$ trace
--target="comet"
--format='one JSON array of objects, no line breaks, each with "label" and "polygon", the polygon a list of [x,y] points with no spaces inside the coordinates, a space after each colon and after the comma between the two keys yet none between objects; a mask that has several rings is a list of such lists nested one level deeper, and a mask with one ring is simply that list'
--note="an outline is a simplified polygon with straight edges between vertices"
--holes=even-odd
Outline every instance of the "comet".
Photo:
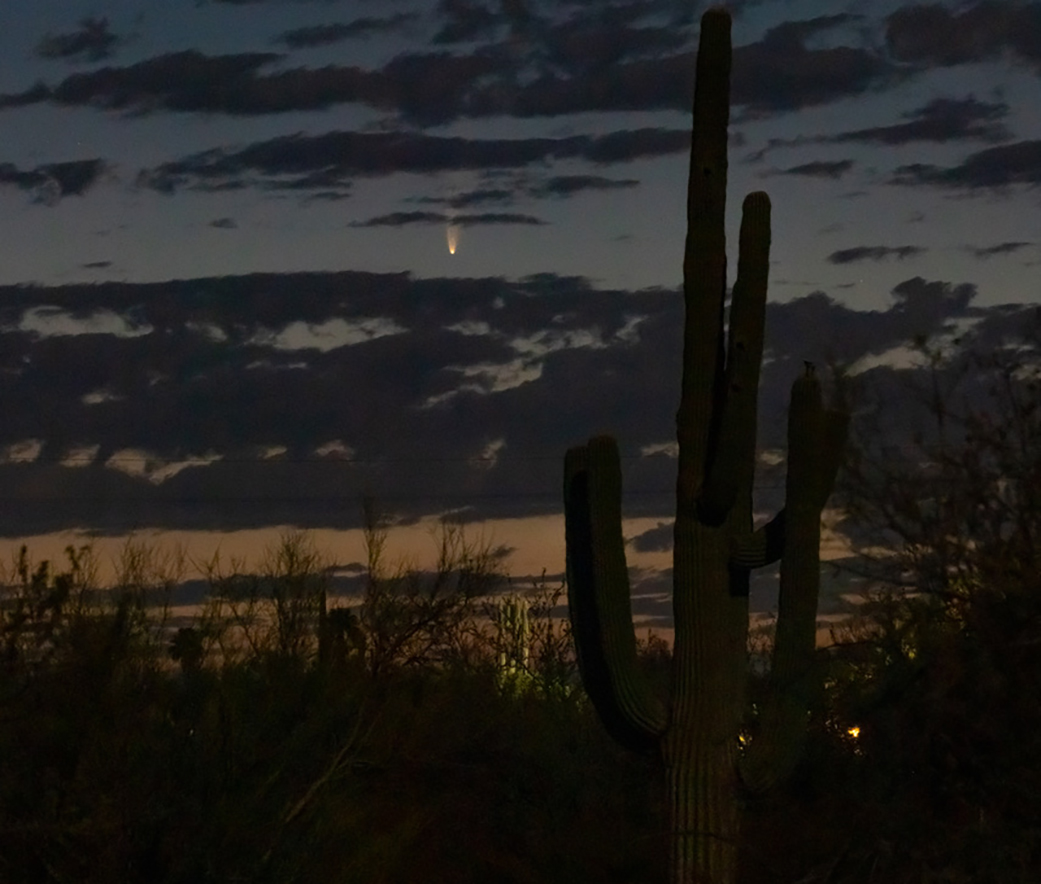
[{"label": "comet", "polygon": [[447,228],[447,242],[449,253],[454,256],[459,242],[460,228],[456,225],[450,224]]}]

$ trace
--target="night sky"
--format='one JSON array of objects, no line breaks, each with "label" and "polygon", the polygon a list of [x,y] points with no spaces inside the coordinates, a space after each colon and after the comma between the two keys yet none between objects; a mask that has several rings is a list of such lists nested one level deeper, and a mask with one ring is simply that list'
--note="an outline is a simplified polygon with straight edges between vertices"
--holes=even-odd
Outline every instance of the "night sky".
[{"label": "night sky", "polygon": [[[694,54],[702,4],[674,0],[555,2],[528,0],[170,0],[6,0],[0,8],[0,233],[6,246],[0,266],[0,533],[10,539],[88,528],[113,536],[154,528],[206,536],[292,525],[357,532],[360,494],[372,493],[409,524],[453,509],[490,528],[518,573],[562,568],[561,470],[564,449],[599,431],[618,435],[625,460],[632,561],[657,581],[671,505],[673,417],[678,397],[681,264]],[[773,248],[761,412],[764,507],[783,478],[783,421],[788,387],[807,359],[891,381],[920,364],[906,346],[919,333],[942,345],[962,334],[998,346],[1041,301],[1038,290],[1041,159],[1041,3],[838,3],[732,2],[734,54],[730,140],[730,241],[736,243],[737,208],[746,191],[766,189],[773,199]]]}]

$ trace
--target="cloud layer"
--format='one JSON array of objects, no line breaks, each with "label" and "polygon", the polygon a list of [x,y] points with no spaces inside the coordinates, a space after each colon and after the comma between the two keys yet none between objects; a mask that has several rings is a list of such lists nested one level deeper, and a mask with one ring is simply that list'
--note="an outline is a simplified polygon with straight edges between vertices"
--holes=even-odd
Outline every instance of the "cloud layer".
[{"label": "cloud layer", "polygon": [[[373,492],[407,519],[460,507],[474,518],[558,512],[561,457],[566,448],[598,432],[617,432],[626,461],[628,511],[658,516],[671,511],[673,417],[679,378],[681,299],[673,290],[604,291],[581,279],[545,274],[514,283],[500,278],[415,280],[406,274],[265,274],[155,284],[0,288],[0,396],[6,404],[0,431],[0,474],[9,504],[0,516],[0,532],[9,535],[86,525],[116,532],[142,527],[236,528],[286,523],[314,526],[356,526],[358,497]],[[918,334],[940,339],[960,322],[973,322],[976,341],[991,346],[1021,326],[1027,311],[973,308],[974,286],[911,278],[893,289],[894,306],[885,311],[855,312],[821,294],[767,307],[766,360],[761,395],[761,447],[783,450],[783,419],[789,385],[807,360],[867,367],[881,384],[895,384],[900,371],[884,355],[907,347]]]},{"label": "cloud layer", "polygon": [[[569,160],[600,164],[628,162],[685,152],[690,137],[666,125],[543,137],[447,136],[435,130],[462,122],[570,118],[577,114],[690,111],[698,9],[670,0],[620,4],[483,3],[476,0],[443,0],[425,14],[413,9],[344,18],[339,4],[304,4],[325,11],[321,22],[275,31],[247,51],[218,53],[190,47],[124,59],[135,42],[102,18],[86,18],[38,39],[34,55],[62,66],[36,82],[0,94],[0,111],[39,105],[137,118],[167,115],[273,119],[349,106],[376,117],[371,124],[350,132],[323,123],[245,144],[211,143],[140,170],[107,158],[66,158],[28,170],[0,158],[0,182],[13,183],[49,206],[70,193],[84,194],[104,167],[107,181],[142,185],[173,193],[183,188],[293,190],[305,198],[344,199],[353,177],[467,170],[512,169]],[[847,13],[784,20],[734,48],[731,98],[737,122],[775,118],[900,89],[932,70],[1007,60],[1041,71],[1041,3],[988,0],[950,10],[939,4],[907,4],[882,17]],[[974,151],[952,165],[893,163],[886,172],[868,170],[853,156],[818,156],[766,173],[840,180],[871,173],[892,185],[976,192],[1037,184],[1041,177],[1040,141],[1014,137],[1011,107],[997,96],[982,98],[971,93],[935,95],[918,107],[895,112],[891,123],[769,140],[746,155],[749,162],[760,162],[774,149],[840,145],[894,148],[911,144],[974,144]],[[399,47],[366,64],[329,63],[328,46],[376,43]],[[54,172],[62,168],[87,175],[77,190]],[[220,6],[275,8],[277,3],[223,0]],[[552,195],[568,197],[595,184],[553,190]],[[39,177],[49,175],[58,183],[41,196]],[[731,4],[739,20],[757,5]],[[558,182],[598,175],[557,173]],[[348,48],[336,58],[354,58]]]}]

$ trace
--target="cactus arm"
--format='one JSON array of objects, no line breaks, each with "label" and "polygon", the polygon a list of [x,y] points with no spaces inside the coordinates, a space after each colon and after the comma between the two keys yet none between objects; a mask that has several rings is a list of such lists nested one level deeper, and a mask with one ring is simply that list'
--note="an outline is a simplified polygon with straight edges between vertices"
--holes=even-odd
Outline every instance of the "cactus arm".
[{"label": "cactus arm", "polygon": [[745,516],[750,522],[750,498],[754,473],[757,415],[757,397],[763,348],[765,309],[769,268],[770,230],[770,200],[764,192],[749,194],[744,201],[739,240],[738,271],[732,294],[729,322],[730,331],[726,365],[726,384],[723,409],[718,436],[712,445],[704,490],[698,502],[698,514],[706,524],[718,525],[724,521],[738,498],[747,504]]},{"label": "cactus arm", "polygon": [[789,462],[786,483],[785,539],[781,563],[779,607],[770,677],[771,689],[763,711],[761,729],[745,759],[740,773],[749,791],[764,792],[789,773],[797,761],[805,730],[805,712],[816,638],[816,618],[820,581],[820,514],[834,483],[845,441],[848,415],[822,409],[820,385],[810,365],[805,375],[797,380],[792,389],[788,433]]},{"label": "cactus arm", "polygon": [[723,10],[710,10],[703,15],[695,81],[694,116],[687,207],[688,226],[684,249],[683,276],[685,311],[681,396],[677,419],[679,450],[677,493],[679,511],[693,514],[702,486],[710,440],[718,430],[719,413],[714,407],[722,380],[723,352],[723,306],[726,284],[725,229],[724,221],[727,171],[727,128],[729,120],[730,16]]},{"label": "cactus arm", "polygon": [[588,445],[568,450],[565,461],[565,514],[568,602],[581,675],[588,694],[609,733],[623,745],[644,753],[655,751],[667,724],[664,707],[649,690],[636,665],[636,646],[632,623],[630,591],[621,526],[621,472],[617,445],[610,436],[592,438]]},{"label": "cactus arm", "polygon": [[757,568],[774,563],[781,559],[783,553],[785,540],[785,511],[783,507],[770,521],[758,529],[734,541],[731,549],[729,563],[734,567],[749,569]]}]

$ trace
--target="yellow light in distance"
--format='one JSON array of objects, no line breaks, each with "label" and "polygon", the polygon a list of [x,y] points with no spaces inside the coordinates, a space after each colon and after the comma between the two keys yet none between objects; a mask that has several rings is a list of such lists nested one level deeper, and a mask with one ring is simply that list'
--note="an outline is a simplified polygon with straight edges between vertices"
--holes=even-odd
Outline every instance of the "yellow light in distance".
[{"label": "yellow light in distance", "polygon": [[860,731],[860,726],[853,726],[846,729],[849,736],[855,739],[859,737]]},{"label": "yellow light in distance", "polygon": [[460,230],[458,226],[450,224],[447,228],[447,243],[450,254],[454,255],[458,246]]}]

